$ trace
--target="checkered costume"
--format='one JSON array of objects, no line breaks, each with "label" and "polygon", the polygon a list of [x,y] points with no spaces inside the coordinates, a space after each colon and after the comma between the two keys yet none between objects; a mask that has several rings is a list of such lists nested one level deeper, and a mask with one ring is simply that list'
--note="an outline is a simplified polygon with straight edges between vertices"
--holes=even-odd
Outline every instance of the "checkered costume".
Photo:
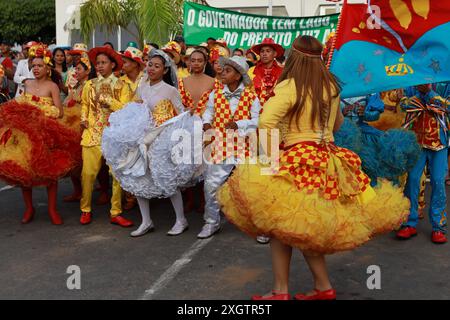
[{"label": "checkered costume", "polygon": [[249,147],[248,138],[238,138],[236,132],[232,137],[228,136],[225,127],[226,124],[233,121],[246,120],[251,119],[251,108],[255,99],[257,98],[256,94],[249,88],[244,89],[238,104],[236,111],[232,114],[229,102],[225,97],[223,93],[223,89],[220,88],[215,91],[214,100],[214,106],[215,110],[214,119],[212,126],[216,129],[216,137],[220,137],[219,141],[214,141],[213,154],[213,159],[215,163],[219,163],[231,156],[240,157],[244,156],[249,157]]},{"label": "checkered costume", "polygon": [[179,79],[179,84],[178,86],[183,105],[188,109],[190,110],[194,108],[195,108],[195,114],[197,114],[201,116],[205,110],[207,102],[208,102],[209,96],[212,90],[211,90],[204,92],[197,104],[197,106],[194,106],[194,101],[190,93],[186,90],[183,79]]},{"label": "checkered costume", "polygon": [[[318,189],[325,200],[333,200],[338,198],[343,195],[353,196],[365,191],[370,183],[370,179],[361,169],[361,161],[358,155],[347,149],[338,147],[331,143],[326,143],[320,144],[313,142],[303,142],[286,149],[280,159],[281,166],[279,172],[282,175],[290,175],[294,176],[295,185],[300,190],[306,188],[309,194]],[[344,169],[343,172],[328,172],[331,153],[339,158]],[[346,181],[339,181],[343,176]],[[345,187],[340,185],[345,184]]]}]

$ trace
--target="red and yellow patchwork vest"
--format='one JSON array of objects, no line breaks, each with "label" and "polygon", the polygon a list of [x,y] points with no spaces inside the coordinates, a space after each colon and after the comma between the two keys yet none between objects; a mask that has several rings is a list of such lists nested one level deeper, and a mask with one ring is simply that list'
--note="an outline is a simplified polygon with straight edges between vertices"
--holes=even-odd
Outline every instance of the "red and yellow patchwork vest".
[{"label": "red and yellow patchwork vest", "polygon": [[[242,139],[238,139],[236,135],[234,135],[234,139],[227,139],[225,125],[230,122],[236,122],[240,120],[251,120],[251,108],[255,99],[257,98],[256,94],[251,88],[247,88],[243,91],[236,110],[233,115],[232,113],[229,102],[225,97],[223,93],[223,89],[221,87],[215,91],[214,103],[215,113],[212,127],[218,130],[223,140],[223,144],[217,143],[215,146],[213,158],[216,164],[223,161],[228,157],[233,155],[236,157],[243,157],[241,152],[245,152],[245,157],[249,157],[249,140],[247,136],[244,143],[242,143]],[[228,144],[227,140],[232,140]]]},{"label": "red and yellow patchwork vest", "polygon": [[425,148],[437,151],[444,149],[446,146],[442,144],[440,134],[440,126],[438,122],[435,117],[431,114],[427,112],[423,112],[414,122],[412,126],[412,130],[416,133],[417,140],[420,145]]}]

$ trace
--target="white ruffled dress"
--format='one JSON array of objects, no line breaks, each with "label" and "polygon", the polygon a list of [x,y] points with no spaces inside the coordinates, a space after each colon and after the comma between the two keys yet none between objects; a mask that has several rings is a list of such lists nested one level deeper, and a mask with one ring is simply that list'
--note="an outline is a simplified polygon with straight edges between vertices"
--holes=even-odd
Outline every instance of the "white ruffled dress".
[{"label": "white ruffled dress", "polygon": [[198,116],[185,112],[177,89],[163,82],[151,86],[147,80],[141,84],[137,91],[137,96],[144,103],[130,103],[120,110],[111,114],[109,121],[111,125],[104,130],[102,141],[102,148],[103,154],[115,177],[120,183],[123,189],[137,196],[149,199],[154,198],[167,198],[175,194],[178,189],[193,185],[201,178],[203,169],[201,155],[193,153],[199,148],[194,148],[194,127],[201,136],[201,120]]}]

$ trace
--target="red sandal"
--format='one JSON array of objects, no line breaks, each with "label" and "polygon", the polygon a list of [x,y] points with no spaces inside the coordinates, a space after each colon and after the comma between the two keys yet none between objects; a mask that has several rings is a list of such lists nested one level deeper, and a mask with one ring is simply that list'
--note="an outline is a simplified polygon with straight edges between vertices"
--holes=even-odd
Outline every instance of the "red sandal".
[{"label": "red sandal", "polygon": [[296,294],[294,297],[295,300],[305,300],[303,301],[310,300],[336,300],[336,291],[333,289],[322,291],[315,289],[314,290],[315,294],[310,296],[302,294]]}]

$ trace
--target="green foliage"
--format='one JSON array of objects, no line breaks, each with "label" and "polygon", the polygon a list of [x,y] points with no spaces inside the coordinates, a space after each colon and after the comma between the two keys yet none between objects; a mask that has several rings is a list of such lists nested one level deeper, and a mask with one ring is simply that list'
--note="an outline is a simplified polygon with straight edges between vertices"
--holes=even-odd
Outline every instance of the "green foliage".
[{"label": "green foliage", "polygon": [[[183,14],[182,15],[183,0],[124,0],[120,1],[114,0],[89,0],[82,5],[80,10],[81,16],[81,32],[84,38],[85,42],[89,42],[93,30],[98,26],[104,27],[108,33],[115,32],[119,26],[131,33],[142,48],[144,39],[153,42],[163,44],[169,41],[173,34],[181,31]],[[130,26],[134,26],[137,30],[137,34],[132,32]]]},{"label": "green foliage", "polygon": [[161,44],[169,41],[173,34],[180,31],[181,29],[180,21],[182,24],[182,11],[183,1],[177,0],[142,0],[143,3],[141,7],[140,13],[143,32],[148,40]]},{"label": "green foliage", "polygon": [[12,42],[23,43],[30,40],[39,40],[46,43],[52,42],[56,35],[56,25],[55,0],[0,0],[0,38]]}]

